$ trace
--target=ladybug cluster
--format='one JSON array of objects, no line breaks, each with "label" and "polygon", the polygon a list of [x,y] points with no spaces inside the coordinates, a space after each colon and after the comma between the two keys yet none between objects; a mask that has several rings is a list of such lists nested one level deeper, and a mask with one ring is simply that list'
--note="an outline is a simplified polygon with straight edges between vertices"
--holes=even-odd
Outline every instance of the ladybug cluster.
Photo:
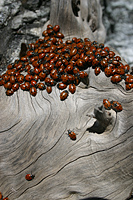
[{"label": "ladybug cluster", "polygon": [[110,101],[106,99],[103,99],[103,104],[105,108],[106,109],[108,110],[112,109],[116,112],[121,112],[123,110],[122,106],[119,102],[115,101]]},{"label": "ladybug cluster", "polygon": [[64,35],[60,31],[59,25],[51,26],[53,25],[48,25],[46,30],[42,33],[43,38],[38,40],[34,43],[29,44],[26,48],[24,45],[21,45],[21,49],[24,46],[24,50],[20,54],[20,59],[15,60],[15,62],[7,66],[7,70],[4,74],[0,76],[0,85],[3,85],[6,90],[6,95],[10,96],[20,88],[25,91],[29,91],[32,96],[36,96],[38,90],[46,90],[49,95],[52,91],[52,87],[56,85],[59,90],[62,90],[60,94],[60,100],[65,100],[68,96],[70,91],[70,93],[74,94],[76,90],[76,86],[80,83],[81,80],[89,76],[85,70],[90,67],[93,68],[96,76],[100,74],[101,71],[103,71],[107,77],[111,77],[111,83],[118,83],[124,79],[126,86],[126,90],[130,90],[133,86],[133,75],[129,73],[130,65],[123,65],[119,56],[115,56],[115,53],[108,48],[110,47],[104,47],[104,44],[99,44],[95,41],[91,42],[88,37],[83,40],[80,38],[73,37],[72,40],[63,41]]},{"label": "ladybug cluster", "polygon": [[10,198],[7,197],[3,198],[3,196],[1,192],[0,193],[0,200],[8,200]]}]

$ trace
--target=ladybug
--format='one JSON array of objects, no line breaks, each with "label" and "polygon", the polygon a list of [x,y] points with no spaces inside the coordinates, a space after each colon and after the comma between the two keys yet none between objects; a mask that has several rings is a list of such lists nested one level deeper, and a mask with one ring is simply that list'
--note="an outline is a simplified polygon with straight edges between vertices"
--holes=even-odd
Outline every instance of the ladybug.
[{"label": "ladybug", "polygon": [[109,57],[112,58],[116,55],[115,54],[113,51],[109,51]]},{"label": "ladybug", "polygon": [[70,72],[73,70],[73,66],[74,65],[70,64],[66,67],[65,71],[69,73]]},{"label": "ladybug", "polygon": [[125,82],[126,84],[131,83],[133,83],[133,75],[129,74],[126,74]]},{"label": "ladybug", "polygon": [[29,82],[25,82],[24,84],[25,86],[25,90],[28,91],[30,90],[30,83]]},{"label": "ladybug", "polygon": [[112,68],[113,67],[109,66],[105,68],[104,72],[107,77],[110,77],[112,74]]},{"label": "ladybug", "polygon": [[0,200],[4,199],[3,198],[3,196],[1,192],[0,193]]},{"label": "ladybug", "polygon": [[12,85],[12,88],[14,92],[18,90],[19,88],[19,83],[16,83]]},{"label": "ladybug", "polygon": [[35,176],[36,175],[28,174],[25,176],[25,178],[28,182],[29,181],[33,180]]},{"label": "ladybug", "polygon": [[61,32],[57,32],[57,37],[62,39],[63,37],[64,39],[64,36]]},{"label": "ladybug", "polygon": [[39,54],[39,59],[41,59],[45,57],[45,53],[43,52]]},{"label": "ladybug", "polygon": [[81,71],[80,70],[78,74],[81,79],[84,78],[85,78],[85,73],[87,72]]},{"label": "ladybug", "polygon": [[133,88],[133,83],[127,83],[126,86],[126,90],[129,90]]},{"label": "ladybug", "polygon": [[71,57],[77,54],[77,49],[76,48],[72,48],[70,52],[70,55]]},{"label": "ladybug", "polygon": [[100,67],[96,67],[94,71],[96,76],[100,74],[101,70]]},{"label": "ladybug", "polygon": [[16,77],[18,82],[21,83],[25,82],[24,81],[24,75],[21,74]]},{"label": "ladybug", "polygon": [[12,75],[10,77],[10,83],[14,84],[16,82],[15,77],[16,76]]},{"label": "ladybug", "polygon": [[55,25],[53,28],[54,32],[58,32],[60,30],[60,26],[59,25]]},{"label": "ladybug", "polygon": [[46,88],[44,83],[40,82],[37,84],[37,88],[39,88],[41,90],[45,90]]},{"label": "ladybug", "polygon": [[41,81],[44,81],[47,75],[46,73],[42,71],[42,72],[39,73],[39,77]]},{"label": "ladybug", "polygon": [[36,96],[37,92],[37,89],[35,87],[31,87],[30,89],[30,93],[32,96]]},{"label": "ladybug", "polygon": [[36,74],[39,74],[40,73],[40,69],[36,67],[35,67],[33,71],[35,75]]},{"label": "ladybug", "polygon": [[92,66],[93,68],[97,66],[99,64],[99,60],[96,58],[94,58],[92,62]]},{"label": "ladybug", "polygon": [[6,95],[9,96],[13,95],[14,92],[13,89],[8,90],[6,91]]},{"label": "ladybug", "polygon": [[73,61],[77,61],[79,58],[80,57],[79,54],[75,54],[72,58]]},{"label": "ladybug", "polygon": [[118,83],[122,80],[121,75],[117,74],[113,75],[111,78],[111,82],[114,83]]},{"label": "ladybug", "polygon": [[9,82],[8,82],[4,84],[5,89],[11,89],[12,88],[12,84]]},{"label": "ladybug", "polygon": [[124,65],[125,74],[126,73],[128,73],[130,69],[130,66],[128,64]]},{"label": "ladybug", "polygon": [[70,84],[69,86],[69,90],[73,95],[75,93],[76,89],[76,88],[75,84]]},{"label": "ladybug", "polygon": [[37,82],[35,80],[31,80],[31,85],[35,87],[37,87]]},{"label": "ladybug", "polygon": [[122,68],[117,68],[116,73],[120,75],[124,75],[125,74],[125,70]]},{"label": "ladybug", "polygon": [[49,95],[52,91],[52,87],[51,86],[48,86],[47,85],[46,90]]},{"label": "ladybug", "polygon": [[111,104],[112,109],[117,112],[119,112],[123,110],[122,106],[119,102],[115,101],[112,101]]},{"label": "ladybug", "polygon": [[61,90],[66,89],[67,85],[64,83],[61,82],[57,84],[57,88]]},{"label": "ladybug", "polygon": [[76,135],[73,131],[69,130],[68,131],[68,136],[69,136],[71,140],[76,140]]},{"label": "ladybug", "polygon": [[55,81],[52,79],[50,79],[50,84],[51,86],[55,86],[56,85],[56,81]]},{"label": "ladybug", "polygon": [[105,50],[102,50],[100,53],[100,54],[102,57],[106,57],[108,54],[109,53]]},{"label": "ladybug", "polygon": [[26,87],[24,83],[20,85],[20,87],[22,90],[26,90]]},{"label": "ladybug", "polygon": [[63,74],[61,77],[62,82],[66,84],[68,81],[68,75],[67,74]]},{"label": "ladybug", "polygon": [[60,93],[60,100],[63,101],[68,97],[68,92],[69,91],[65,90],[64,91]]},{"label": "ladybug", "polygon": [[50,73],[50,77],[55,80],[59,79],[59,75],[56,69],[52,69]]},{"label": "ladybug", "polygon": [[76,64],[79,65],[77,66],[82,68],[84,64],[84,60],[80,59],[79,58],[76,62]]},{"label": "ladybug", "polygon": [[105,99],[103,99],[103,104],[105,108],[105,109],[110,110],[111,108],[111,104],[109,100]]},{"label": "ladybug", "polygon": [[1,200],[8,200],[10,198],[6,197]]}]

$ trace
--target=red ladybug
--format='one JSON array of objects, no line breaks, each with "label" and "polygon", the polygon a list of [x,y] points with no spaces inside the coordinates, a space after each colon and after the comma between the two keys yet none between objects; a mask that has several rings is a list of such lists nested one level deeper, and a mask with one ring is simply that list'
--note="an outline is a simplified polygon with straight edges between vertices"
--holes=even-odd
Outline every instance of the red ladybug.
[{"label": "red ladybug", "polygon": [[112,101],[111,104],[112,109],[117,112],[119,112],[123,110],[122,106],[119,102],[115,101]]},{"label": "red ladybug", "polygon": [[39,88],[41,90],[45,90],[46,88],[44,83],[41,82],[37,84],[37,88]]},{"label": "red ladybug", "polygon": [[100,63],[102,67],[106,68],[108,65],[108,59],[106,57],[102,60],[101,61]]},{"label": "red ladybug", "polygon": [[39,73],[39,77],[41,81],[44,81],[47,75],[46,73],[42,71],[42,72]]},{"label": "red ladybug", "polygon": [[19,88],[19,83],[16,83],[12,85],[12,88],[14,92],[18,90]]},{"label": "red ladybug", "polygon": [[125,74],[125,70],[122,68],[117,68],[116,73],[120,75],[124,75]]},{"label": "red ladybug", "polygon": [[16,77],[18,82],[21,83],[25,82],[24,81],[24,75],[21,74]]},{"label": "red ladybug", "polygon": [[10,77],[10,83],[14,84],[16,82],[15,77],[16,76],[12,75]]},{"label": "red ladybug", "polygon": [[76,89],[76,88],[75,84],[70,84],[69,86],[69,90],[73,95],[75,93]]},{"label": "red ladybug", "polygon": [[94,71],[96,76],[100,74],[101,70],[100,67],[95,67],[95,70]]},{"label": "red ladybug", "polygon": [[109,57],[112,58],[116,55],[115,54],[113,51],[109,51]]},{"label": "red ladybug", "polygon": [[68,92],[69,91],[65,90],[64,91],[60,93],[60,100],[63,101],[68,97]]},{"label": "red ladybug", "polygon": [[129,90],[133,88],[133,83],[127,83],[126,86],[126,90]]},{"label": "red ladybug", "polygon": [[37,87],[37,82],[35,80],[31,80],[31,85],[35,87]]},{"label": "red ladybug", "polygon": [[111,104],[109,100],[105,99],[103,99],[103,104],[105,108],[105,109],[110,110],[111,108]]},{"label": "red ladybug", "polygon": [[72,71],[73,70],[73,66],[74,65],[70,64],[66,67],[65,72],[69,72],[68,73]]},{"label": "red ladybug", "polygon": [[6,197],[1,200],[8,200],[10,198]]},{"label": "red ladybug", "polygon": [[93,68],[99,64],[99,60],[96,58],[94,58],[92,62],[92,66]]},{"label": "red ladybug", "polygon": [[35,87],[31,87],[30,89],[30,93],[32,96],[36,96],[37,92],[37,89]]},{"label": "red ladybug", "polygon": [[131,74],[126,74],[125,82],[126,84],[131,83],[133,83],[133,75]]},{"label": "red ladybug", "polygon": [[14,92],[13,89],[8,90],[6,91],[6,95],[9,96],[13,95]]},{"label": "red ladybug", "polygon": [[22,90],[26,90],[26,87],[24,83],[20,85],[20,87]]},{"label": "red ladybug", "polygon": [[28,174],[25,176],[25,178],[28,182],[29,181],[33,180],[35,176],[36,175]]},{"label": "red ladybug", "polygon": [[128,73],[130,69],[130,66],[128,64],[124,65],[125,74],[126,73]]},{"label": "red ladybug", "polygon": [[63,74],[61,77],[61,79],[63,83],[67,83],[68,81],[68,75],[67,74]]},{"label": "red ladybug", "polygon": [[111,78],[111,82],[114,83],[118,83],[122,80],[121,75],[117,74],[113,75]]},{"label": "red ladybug", "polygon": [[3,196],[1,192],[0,193],[0,200],[4,199],[3,198]]},{"label": "red ladybug", "polygon": [[68,131],[68,135],[71,139],[72,140],[76,140],[76,135],[73,131],[69,130]]},{"label": "red ladybug", "polygon": [[77,54],[77,49],[76,48],[72,48],[70,52],[70,55],[71,57]]},{"label": "red ladybug", "polygon": [[104,72],[107,77],[108,77],[112,75],[112,68],[113,67],[109,66],[105,68]]},{"label": "red ladybug", "polygon": [[57,37],[62,39],[63,37],[64,39],[64,36],[61,32],[57,32]]},{"label": "red ladybug", "polygon": [[9,89],[9,91],[12,87],[12,84],[9,82],[8,82],[4,84],[5,89]]},{"label": "red ladybug", "polygon": [[66,89],[67,85],[64,83],[61,82],[57,84],[57,88],[61,90]]},{"label": "red ladybug", "polygon": [[58,32],[60,28],[60,26],[59,25],[55,25],[53,28],[54,32]]},{"label": "red ladybug", "polygon": [[51,86],[48,86],[47,85],[46,90],[49,95],[52,91],[52,87]]}]

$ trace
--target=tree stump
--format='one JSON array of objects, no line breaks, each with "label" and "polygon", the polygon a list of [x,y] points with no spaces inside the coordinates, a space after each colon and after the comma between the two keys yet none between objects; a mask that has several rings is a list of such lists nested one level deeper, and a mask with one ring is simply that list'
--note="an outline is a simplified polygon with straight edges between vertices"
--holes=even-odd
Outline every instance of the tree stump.
[{"label": "tree stump", "polygon": [[[64,101],[59,101],[60,92],[55,86],[51,94],[47,94],[46,91],[39,91],[36,97],[32,97],[29,93],[19,90],[11,97],[6,96],[4,87],[0,87],[0,149],[0,192],[11,200],[21,200],[25,199],[34,200],[38,199],[43,200],[55,200],[64,199],[75,200],[95,197],[99,197],[114,200],[125,200],[128,196],[132,188],[133,179],[132,178],[133,167],[132,162],[132,138],[133,128],[132,124],[133,118],[133,95],[132,90],[126,91],[122,82],[117,84],[112,84],[109,79],[102,73],[95,77],[93,68],[89,68],[88,73],[88,84],[82,83],[78,86],[75,94],[70,94],[68,98]],[[74,36],[83,38],[87,36],[92,40],[104,41],[105,33],[101,40],[101,34],[104,30],[101,19],[101,9],[99,1],[71,1],[66,0],[57,1],[51,0],[51,10],[50,23],[54,24],[59,24],[62,32],[66,35],[66,39],[71,38]],[[122,104],[123,110],[117,113],[112,110],[105,110],[103,106],[103,99],[116,100]],[[77,139],[73,141],[68,137],[67,130],[73,130],[76,134]],[[36,177],[31,181],[25,181],[25,175],[31,173]],[[98,129],[92,128],[97,120],[99,122]],[[98,132],[101,125],[104,131]],[[107,119],[109,119],[109,123],[105,124]],[[92,10],[93,6],[95,10],[93,14]]]}]

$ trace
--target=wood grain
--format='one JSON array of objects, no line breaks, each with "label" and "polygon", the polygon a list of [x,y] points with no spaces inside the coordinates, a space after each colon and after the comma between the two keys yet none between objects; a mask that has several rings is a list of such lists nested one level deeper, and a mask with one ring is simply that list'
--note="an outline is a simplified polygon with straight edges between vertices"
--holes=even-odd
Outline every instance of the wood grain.
[{"label": "wood grain", "polygon": [[[132,149],[133,135],[133,91],[126,91],[123,83],[115,85],[110,82],[110,78],[105,77],[103,71],[97,78],[94,74],[94,70],[90,68],[88,71],[88,87],[82,83],[78,86],[75,95],[69,94],[69,97],[63,102],[59,100],[60,91],[54,86],[52,94],[47,94],[46,91],[38,91],[37,96],[33,98],[30,94],[19,89],[14,95],[10,97],[6,96],[4,88],[0,86],[0,191],[4,196],[8,196],[10,200],[21,200],[25,199],[32,200],[62,200],[66,199],[73,200],[83,199],[89,197],[101,197],[112,200],[125,200],[128,196],[132,188],[133,180],[133,167],[132,163],[133,159]],[[89,132],[87,129],[94,125],[95,119],[90,116],[94,113],[94,109],[101,106],[104,98],[111,100],[117,100],[123,105],[123,111],[119,113],[115,113],[114,111],[110,111],[113,118],[113,123],[101,134]],[[68,128],[72,130],[77,134],[77,140],[73,141],[68,137],[67,132]],[[29,182],[25,180],[25,174],[30,173],[35,174],[35,178]],[[67,34],[70,37],[76,33],[71,24],[71,32]],[[54,6],[60,5],[63,10],[63,1],[57,1]],[[79,36],[84,37],[84,28]],[[65,1],[68,5],[68,9],[70,1]],[[52,12],[58,13],[56,9]],[[56,18],[54,22],[59,22]]]}]

